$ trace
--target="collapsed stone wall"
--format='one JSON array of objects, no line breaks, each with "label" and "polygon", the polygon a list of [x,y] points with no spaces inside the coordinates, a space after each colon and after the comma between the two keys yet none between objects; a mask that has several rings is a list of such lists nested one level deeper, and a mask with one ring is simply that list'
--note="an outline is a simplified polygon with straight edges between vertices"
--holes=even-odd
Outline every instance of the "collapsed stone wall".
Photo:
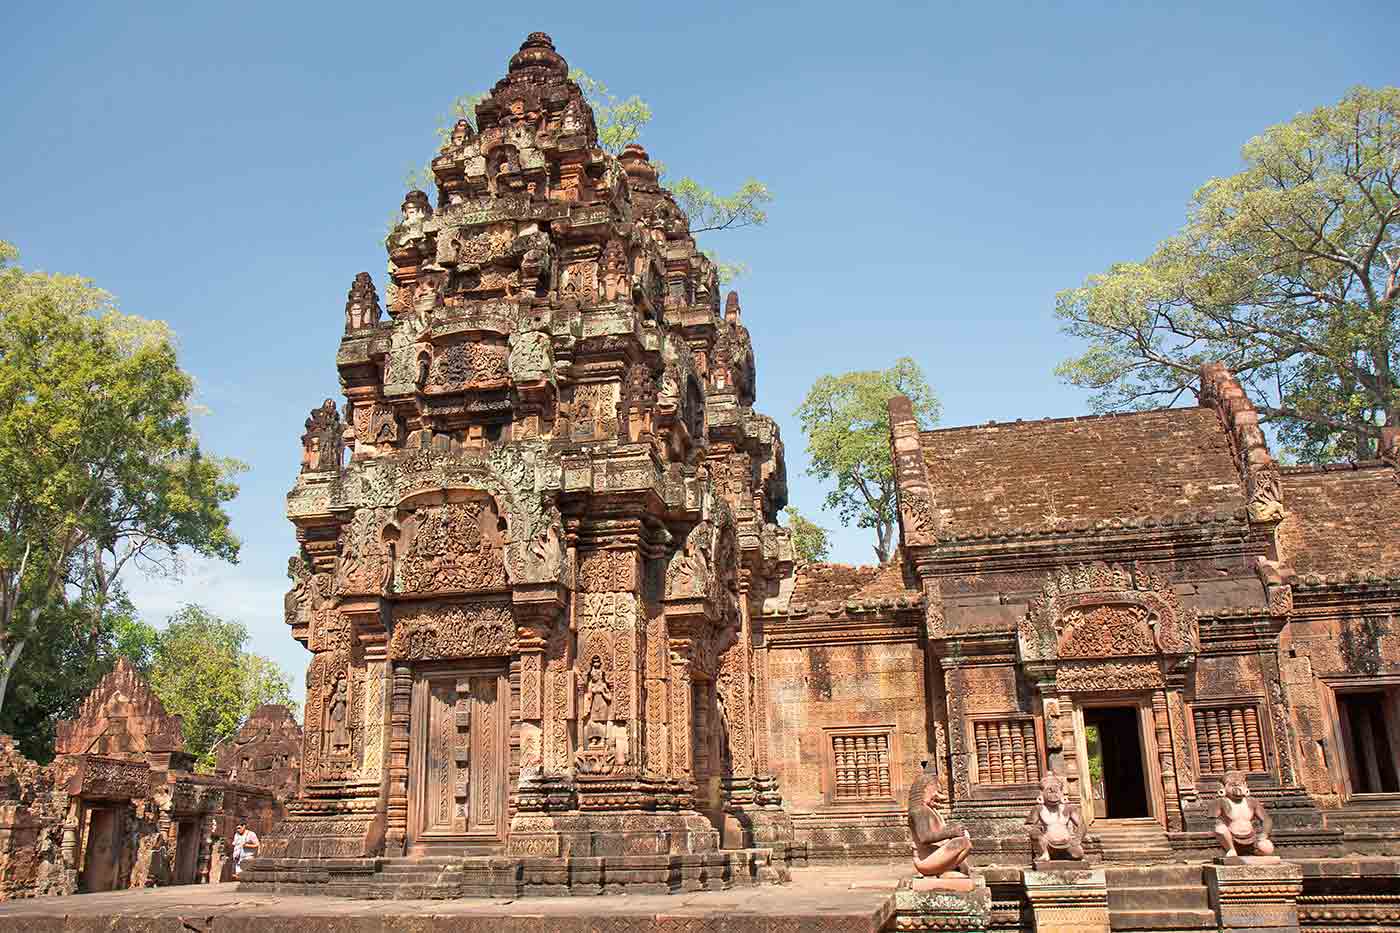
[{"label": "collapsed stone wall", "polygon": [[0,735],[0,901],[20,897],[74,893],[76,882],[75,874],[65,869],[61,855],[63,814],[66,807],[66,795],[56,786],[54,769],[43,767],[22,755],[9,735]]}]

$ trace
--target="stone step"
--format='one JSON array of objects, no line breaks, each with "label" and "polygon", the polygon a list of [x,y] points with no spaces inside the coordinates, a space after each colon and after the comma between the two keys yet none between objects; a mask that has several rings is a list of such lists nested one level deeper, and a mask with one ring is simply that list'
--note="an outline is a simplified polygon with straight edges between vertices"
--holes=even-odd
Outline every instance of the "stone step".
[{"label": "stone step", "polygon": [[1177,910],[1145,909],[1126,911],[1110,911],[1110,929],[1114,931],[1158,931],[1217,930],[1215,913],[1210,909]]},{"label": "stone step", "polygon": [[1108,887],[1108,903],[1110,911],[1165,910],[1209,910],[1208,890],[1202,885],[1191,886],[1131,887]]},{"label": "stone step", "polygon": [[396,871],[392,874],[380,874],[374,878],[373,884],[461,884],[463,879],[461,871],[411,871]]},{"label": "stone step", "polygon": [[1145,888],[1190,886],[1204,888],[1202,866],[1172,865],[1110,867],[1106,869],[1106,882],[1109,888]]}]

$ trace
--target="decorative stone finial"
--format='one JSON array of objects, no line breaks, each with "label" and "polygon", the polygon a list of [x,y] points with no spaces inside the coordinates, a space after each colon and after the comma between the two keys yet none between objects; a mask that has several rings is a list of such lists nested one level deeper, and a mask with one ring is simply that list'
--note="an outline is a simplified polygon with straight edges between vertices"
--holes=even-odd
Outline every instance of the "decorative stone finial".
[{"label": "decorative stone finial", "polygon": [[640,144],[632,143],[625,148],[618,158],[623,170],[635,187],[637,182],[643,182],[642,188],[655,187],[658,179],[658,174],[655,167],[651,165],[647,151]]},{"label": "decorative stone finial", "polygon": [[568,71],[567,63],[555,50],[552,40],[548,34],[541,32],[533,32],[526,39],[518,52],[510,59],[509,70],[511,74],[537,67],[547,73],[566,76]]},{"label": "decorative stone finial", "polygon": [[376,290],[369,272],[360,272],[355,277],[349,291],[345,308],[346,318],[346,332],[372,327],[379,322],[381,311]]},{"label": "decorative stone finial", "polygon": [[410,222],[425,219],[432,216],[433,211],[428,196],[423,190],[413,189],[407,193],[401,207],[404,222]]},{"label": "decorative stone finial", "polygon": [[725,320],[730,323],[734,324],[738,324],[740,319],[740,306],[737,291],[732,290],[728,292],[725,304]]}]

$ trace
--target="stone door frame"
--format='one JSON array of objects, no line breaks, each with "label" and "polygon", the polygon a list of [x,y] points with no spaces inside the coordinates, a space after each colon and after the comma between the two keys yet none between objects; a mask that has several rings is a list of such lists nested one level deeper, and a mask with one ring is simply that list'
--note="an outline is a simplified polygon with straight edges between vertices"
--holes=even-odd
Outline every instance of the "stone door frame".
[{"label": "stone door frame", "polygon": [[1100,692],[1068,694],[1065,698],[1071,707],[1071,718],[1078,768],[1077,778],[1084,793],[1080,793],[1082,814],[1087,827],[1097,820],[1094,811],[1084,720],[1084,709],[1130,707],[1136,710],[1144,787],[1146,792],[1149,817],[1166,828],[1166,797],[1160,764],[1160,751],[1156,740],[1153,711],[1153,690]]},{"label": "stone door frame", "polygon": [[[125,846],[124,840],[130,807],[128,803],[120,801],[99,800],[95,801],[83,801],[80,817],[81,836],[78,847],[81,859],[78,872],[81,893],[118,890]],[[109,853],[111,861],[108,874],[111,886],[98,889],[89,888],[89,883],[93,871],[92,854],[93,834],[99,814],[110,820],[110,831],[113,844]]]},{"label": "stone door frame", "polygon": [[[509,749],[512,707],[508,660],[503,658],[485,658],[458,661],[418,663],[411,665],[412,688],[408,700],[406,713],[409,725],[407,849],[409,853],[438,845],[469,845],[482,843],[504,846],[508,836],[509,772],[510,768]],[[496,797],[496,831],[491,837],[481,833],[449,834],[425,834],[423,827],[423,807],[426,779],[425,769],[427,763],[426,704],[428,685],[433,680],[455,676],[496,676],[496,695],[494,715],[496,739],[494,748]]]},{"label": "stone door frame", "polygon": [[1390,733],[1392,755],[1396,769],[1400,771],[1400,718],[1400,675],[1326,676],[1318,678],[1323,709],[1327,718],[1328,736],[1335,752],[1330,756],[1333,781],[1343,802],[1362,796],[1371,796],[1354,790],[1351,773],[1354,752],[1349,731],[1344,725],[1345,715],[1337,699],[1338,695],[1361,692],[1382,693],[1389,708],[1387,723]]}]

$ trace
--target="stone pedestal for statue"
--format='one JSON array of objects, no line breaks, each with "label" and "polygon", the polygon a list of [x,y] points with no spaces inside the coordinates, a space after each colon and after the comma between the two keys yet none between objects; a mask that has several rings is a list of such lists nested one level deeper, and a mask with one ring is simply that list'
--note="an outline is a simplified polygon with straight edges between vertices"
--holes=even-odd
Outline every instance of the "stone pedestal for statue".
[{"label": "stone pedestal for statue", "polygon": [[1039,933],[1109,933],[1110,927],[1105,871],[1101,869],[1062,868],[1066,861],[1055,861],[1055,869],[1023,871],[1023,878],[1027,899],[1034,917],[1034,929]]},{"label": "stone pedestal for statue", "polygon": [[963,933],[980,933],[989,929],[991,913],[991,896],[985,880],[978,875],[967,877],[918,877],[902,879],[895,893],[895,911],[892,930],[936,930]]},{"label": "stone pedestal for statue", "polygon": [[1226,864],[1206,865],[1205,875],[1211,906],[1216,913],[1219,931],[1248,931],[1252,933],[1279,933],[1299,930],[1297,899],[1302,890],[1302,872],[1300,866],[1274,859],[1268,863],[1263,856],[1222,859]]}]

